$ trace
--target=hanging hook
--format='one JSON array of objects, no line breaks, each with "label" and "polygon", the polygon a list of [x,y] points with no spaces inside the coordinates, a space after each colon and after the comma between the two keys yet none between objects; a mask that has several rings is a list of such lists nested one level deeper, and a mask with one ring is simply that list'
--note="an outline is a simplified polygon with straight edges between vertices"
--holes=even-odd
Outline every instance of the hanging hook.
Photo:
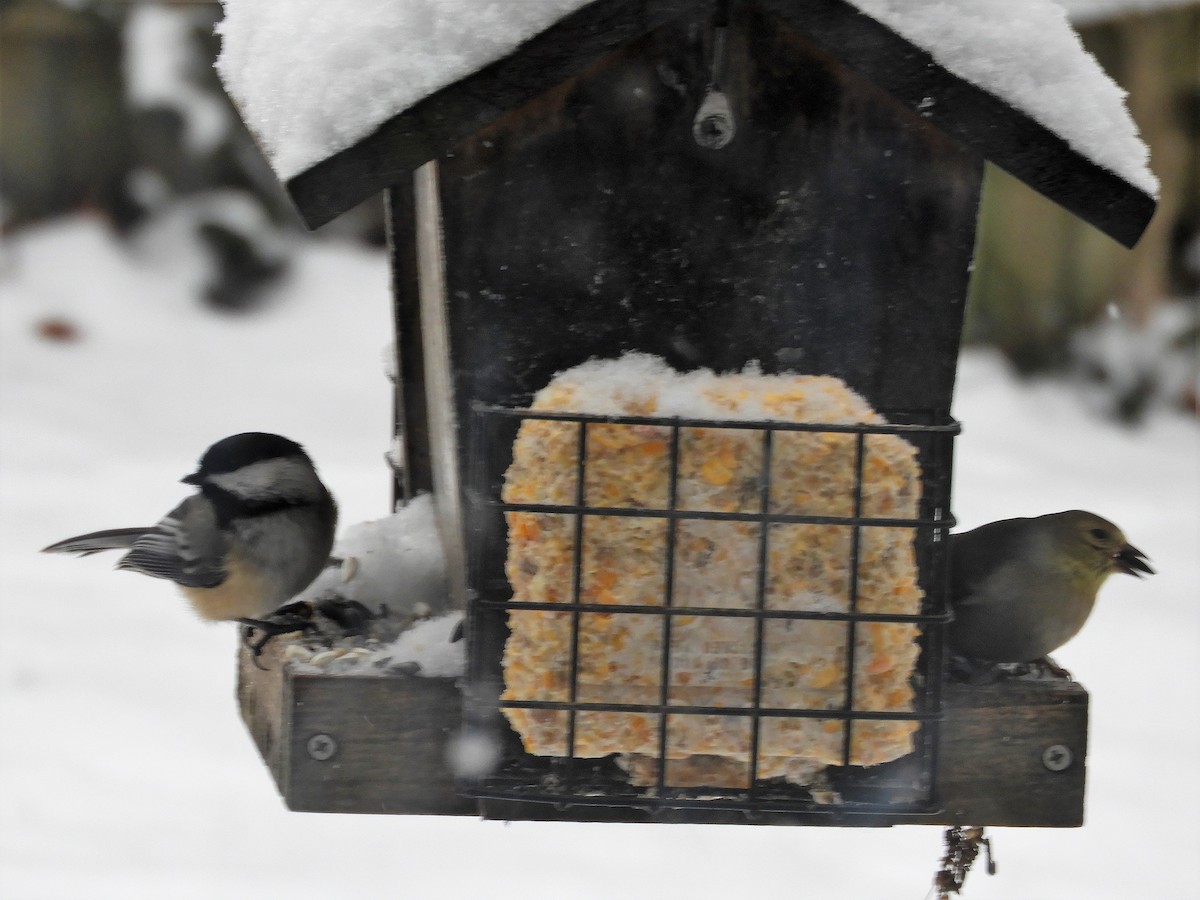
[{"label": "hanging hook", "polygon": [[731,0],[717,0],[712,22],[712,55],[709,86],[693,121],[693,136],[699,146],[715,150],[725,147],[733,140],[736,132],[736,125],[729,101],[721,87],[725,75],[727,51],[726,41],[729,22],[729,11]]}]

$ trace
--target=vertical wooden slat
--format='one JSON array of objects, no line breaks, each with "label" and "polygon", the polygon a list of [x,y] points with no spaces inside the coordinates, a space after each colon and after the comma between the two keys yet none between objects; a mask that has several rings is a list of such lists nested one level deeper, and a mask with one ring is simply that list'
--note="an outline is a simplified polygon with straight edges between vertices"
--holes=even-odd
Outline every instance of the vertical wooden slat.
[{"label": "vertical wooden slat", "polygon": [[424,366],[432,479],[449,581],[451,607],[458,609],[466,608],[466,555],[464,545],[456,414],[447,317],[445,258],[442,241],[441,202],[437,160],[433,160],[420,167],[414,174],[414,189],[418,280],[421,326],[425,352]]},{"label": "vertical wooden slat", "polygon": [[412,180],[407,179],[389,189],[385,194],[386,218],[393,304],[393,323],[395,336],[394,365],[396,375],[393,406],[393,432],[398,440],[401,468],[396,474],[393,486],[393,503],[410,500],[415,494],[433,491],[429,443],[429,427],[424,374],[424,355],[419,296],[414,190]]}]

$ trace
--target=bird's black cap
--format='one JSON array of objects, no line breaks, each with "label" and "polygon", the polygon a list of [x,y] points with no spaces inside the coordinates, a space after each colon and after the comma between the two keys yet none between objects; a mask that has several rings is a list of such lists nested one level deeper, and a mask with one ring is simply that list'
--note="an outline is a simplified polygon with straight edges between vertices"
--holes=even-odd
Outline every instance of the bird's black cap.
[{"label": "bird's black cap", "polygon": [[197,471],[181,479],[184,483],[197,485],[207,476],[231,472],[260,461],[296,456],[308,458],[300,444],[279,435],[259,432],[247,432],[225,438],[210,446],[202,457]]}]

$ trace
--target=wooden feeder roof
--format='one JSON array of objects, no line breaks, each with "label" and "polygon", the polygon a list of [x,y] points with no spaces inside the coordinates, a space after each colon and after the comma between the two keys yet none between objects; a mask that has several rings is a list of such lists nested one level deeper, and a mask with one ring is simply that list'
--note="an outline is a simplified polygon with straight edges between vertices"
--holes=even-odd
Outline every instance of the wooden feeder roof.
[{"label": "wooden feeder roof", "polygon": [[[914,44],[844,0],[752,0],[755,5],[841,61],[955,139],[1126,246],[1134,245],[1150,220],[1156,205],[1144,179],[1122,177],[1072,147],[1064,136],[997,96],[942,67],[928,50]],[[707,0],[592,0],[523,43],[508,55],[423,97],[349,146],[284,179],[287,190],[307,226],[315,228],[401,180],[426,161],[448,154],[457,144],[514,109],[554,88],[612,51],[678,17],[709,6]],[[236,101],[246,101],[231,85]]]}]

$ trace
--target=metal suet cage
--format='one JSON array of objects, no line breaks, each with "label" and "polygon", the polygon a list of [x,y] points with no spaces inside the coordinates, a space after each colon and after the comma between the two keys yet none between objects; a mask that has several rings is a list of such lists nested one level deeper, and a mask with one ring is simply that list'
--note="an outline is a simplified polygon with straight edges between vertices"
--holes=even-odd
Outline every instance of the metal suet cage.
[{"label": "metal suet cage", "polygon": [[[938,809],[934,791],[938,724],[941,717],[942,626],[947,619],[944,594],[952,445],[958,426],[953,421],[895,424],[831,425],[556,413],[478,406],[472,426],[473,472],[469,494],[479,499],[470,515],[470,584],[474,596],[471,619],[468,723],[504,744],[504,759],[494,774],[464,785],[465,792],[480,799],[548,803],[561,806],[622,804],[647,810],[675,809],[737,811],[749,819],[781,812],[822,817],[901,815],[915,819]],[[665,523],[662,592],[657,604],[588,603],[582,596],[584,534],[592,517],[628,516]],[[631,615],[649,618],[660,633],[658,683],[641,702],[612,703],[586,700],[580,688],[580,623],[587,616]],[[773,530],[792,524],[847,530],[847,607],[844,612],[772,608],[768,600],[769,541]],[[769,625],[791,620],[801,627],[814,623],[836,623],[844,629],[841,700],[833,707],[774,707],[764,699],[763,675]],[[777,434],[787,432],[845,436],[854,445],[851,510],[845,516],[781,514],[772,499],[771,455]],[[747,604],[698,605],[676,586],[674,544],[680,528],[699,521],[746,523],[755,533],[757,562],[752,601]],[[667,436],[668,498],[661,508],[587,505],[584,487],[588,482],[588,434],[594,428],[651,428]],[[753,488],[752,511],[728,512],[681,508],[677,498],[682,435],[693,429],[742,429],[761,445],[761,469]],[[672,695],[673,624],[682,617],[741,621],[744,644],[726,651],[750,656],[751,685],[739,705],[686,705]],[[511,612],[536,609],[570,620],[566,697],[515,700],[500,699],[502,656]],[[516,512],[565,517],[573,548],[569,590],[560,602],[517,601],[504,572],[506,537],[505,514]],[[576,497],[570,505],[501,502],[501,482],[520,423],[532,419],[568,424],[574,433]],[[903,711],[868,710],[855,703],[856,631],[867,623],[906,623],[921,628],[920,659],[910,676],[914,685],[912,709]],[[871,613],[858,609],[859,534],[871,528],[905,529],[916,549],[924,599],[917,614]],[[748,758],[737,785],[678,785],[667,762],[672,722],[693,717],[718,717],[744,723]],[[838,724],[839,758],[815,786],[795,787],[781,778],[759,779],[759,747],[764,721],[793,717]],[[863,467],[869,437],[899,435],[919,448],[924,489],[917,518],[868,515],[863,505]],[[582,717],[604,714],[652,717],[657,751],[638,787],[608,754],[600,759],[577,759],[575,743]],[[909,722],[919,727],[911,753],[877,773],[851,764],[854,727],[866,721]],[[565,738],[559,754],[537,757],[526,753],[496,711],[514,709],[554,712],[565,717]]]}]

